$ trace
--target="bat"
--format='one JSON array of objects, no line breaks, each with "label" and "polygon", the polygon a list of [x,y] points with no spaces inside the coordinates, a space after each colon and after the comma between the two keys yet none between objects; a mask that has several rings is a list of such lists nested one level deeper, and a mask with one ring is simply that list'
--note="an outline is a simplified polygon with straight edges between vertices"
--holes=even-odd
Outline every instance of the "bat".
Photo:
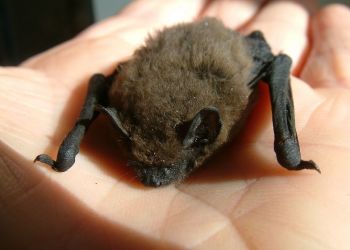
[{"label": "bat", "polygon": [[65,138],[60,146],[56,160],[45,154],[38,155],[35,160],[50,165],[55,171],[65,171],[73,165],[82,139],[89,126],[99,114],[104,114],[122,137],[129,155],[129,165],[134,169],[137,176],[144,185],[156,187],[183,180],[195,169],[200,166],[215,152],[239,133],[257,98],[257,84],[261,79],[268,84],[272,109],[272,116],[275,139],[274,148],[279,164],[289,170],[311,169],[321,172],[313,161],[305,161],[301,159],[299,144],[295,127],[294,109],[290,83],[291,58],[284,54],[273,55],[261,31],[255,31],[246,36],[225,27],[222,22],[214,18],[206,18],[200,21],[180,24],[166,28],[146,40],[145,45],[136,50],[131,59],[118,65],[114,73],[108,76],[96,74],[91,77],[84,105],[74,127]]}]

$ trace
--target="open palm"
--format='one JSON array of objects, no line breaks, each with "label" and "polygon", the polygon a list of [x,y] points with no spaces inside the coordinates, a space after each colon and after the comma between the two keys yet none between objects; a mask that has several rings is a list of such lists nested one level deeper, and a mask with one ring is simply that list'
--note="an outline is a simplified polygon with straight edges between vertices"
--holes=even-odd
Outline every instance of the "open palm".
[{"label": "open palm", "polygon": [[[347,33],[350,27],[350,10],[341,6],[330,6],[310,16],[304,7],[295,2],[270,1],[259,7],[256,1],[177,1],[141,0],[133,3],[118,15],[93,26],[72,40],[28,60],[18,67],[0,69],[0,208],[0,245],[22,248],[68,249],[95,248],[100,249],[122,247],[130,249],[162,248],[221,249],[345,249],[350,243],[350,153],[350,38]],[[108,133],[104,118],[99,118],[89,131],[73,168],[63,173],[57,173],[41,164],[32,164],[33,157],[44,152],[54,156],[61,141],[73,125],[83,101],[89,77],[97,71],[108,75],[120,61],[126,60],[149,33],[166,25],[193,20],[206,15],[219,17],[227,25],[246,34],[253,30],[262,30],[274,52],[290,54],[294,62],[292,84],[297,126],[303,159],[316,161],[323,174],[310,171],[290,172],[278,166],[273,150],[273,134],[267,87],[261,84],[259,101],[241,136],[183,183],[162,188],[147,188],[138,183],[133,172],[125,166],[114,141]]]}]

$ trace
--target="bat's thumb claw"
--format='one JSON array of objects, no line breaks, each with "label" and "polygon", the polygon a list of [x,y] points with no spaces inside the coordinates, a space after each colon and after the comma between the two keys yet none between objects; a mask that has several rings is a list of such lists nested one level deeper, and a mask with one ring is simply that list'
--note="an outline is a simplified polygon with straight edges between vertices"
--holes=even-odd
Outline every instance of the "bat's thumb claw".
[{"label": "bat's thumb claw", "polygon": [[55,163],[54,159],[53,161],[51,157],[45,154],[40,154],[42,155],[38,155],[34,160],[34,162],[38,161],[46,164],[52,167],[54,167]]},{"label": "bat's thumb claw", "polygon": [[302,159],[298,167],[300,169],[310,169],[315,170],[319,173],[321,174],[321,170],[320,169],[315,162],[311,160],[309,161],[304,161]]}]

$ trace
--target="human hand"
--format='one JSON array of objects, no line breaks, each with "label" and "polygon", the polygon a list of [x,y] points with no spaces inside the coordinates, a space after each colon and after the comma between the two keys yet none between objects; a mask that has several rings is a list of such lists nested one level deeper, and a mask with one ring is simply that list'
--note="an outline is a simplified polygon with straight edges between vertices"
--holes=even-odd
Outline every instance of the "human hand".
[{"label": "human hand", "polygon": [[[18,67],[0,69],[0,131],[1,135],[0,154],[0,247],[60,249],[65,248],[139,248],[243,249],[248,248],[271,249],[305,249],[326,248],[344,249],[349,245],[350,203],[350,171],[348,167],[350,140],[350,76],[349,72],[350,38],[347,34],[350,26],[350,10],[344,7],[331,6],[311,16],[311,30],[308,34],[309,15],[301,5],[291,2],[270,1],[260,9],[256,1],[214,1],[204,7],[204,1],[136,1],[118,15],[95,25],[70,41],[28,60]],[[321,169],[322,175],[307,171],[289,172],[278,165],[273,150],[273,134],[267,89],[262,85],[259,102],[252,114],[245,129],[235,142],[181,184],[156,189],[144,187],[135,180],[135,175],[121,162],[101,118],[92,126],[73,167],[65,173],[57,173],[39,164],[33,165],[32,160],[37,154],[45,152],[53,156],[64,136],[74,124],[84,98],[88,78],[95,72],[110,73],[117,63],[128,58],[136,47],[142,43],[148,32],[166,25],[195,19],[202,15],[218,16],[229,26],[245,33],[258,29],[263,31],[275,54],[282,51],[293,58],[294,68],[292,83],[297,126],[303,159],[314,159]]]}]

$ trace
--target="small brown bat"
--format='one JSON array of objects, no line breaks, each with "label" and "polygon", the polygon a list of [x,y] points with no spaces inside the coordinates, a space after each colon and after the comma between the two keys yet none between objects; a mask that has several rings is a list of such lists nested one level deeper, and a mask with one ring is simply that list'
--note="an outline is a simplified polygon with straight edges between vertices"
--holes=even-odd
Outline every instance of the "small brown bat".
[{"label": "small brown bat", "polygon": [[79,145],[90,123],[101,113],[107,115],[114,126],[123,136],[127,142],[130,156],[130,163],[142,183],[151,186],[159,186],[182,180],[223,145],[234,137],[240,130],[256,99],[257,83],[262,79],[269,85],[275,138],[274,147],[278,162],[284,167],[290,170],[312,169],[320,171],[314,161],[305,161],[301,159],[299,145],[295,128],[294,111],[290,82],[291,58],[285,54],[273,55],[261,32],[257,31],[245,36],[225,27],[221,22],[213,18],[206,18],[201,21],[173,26],[158,32],[156,36],[148,38],[146,45],[139,48],[130,60],[119,65],[114,73],[107,77],[97,73],[91,78],[84,106],[74,127],[66,137],[60,146],[56,161],[44,154],[37,156],[35,160],[48,164],[57,171],[66,171],[74,164],[76,155],[79,151]]}]

